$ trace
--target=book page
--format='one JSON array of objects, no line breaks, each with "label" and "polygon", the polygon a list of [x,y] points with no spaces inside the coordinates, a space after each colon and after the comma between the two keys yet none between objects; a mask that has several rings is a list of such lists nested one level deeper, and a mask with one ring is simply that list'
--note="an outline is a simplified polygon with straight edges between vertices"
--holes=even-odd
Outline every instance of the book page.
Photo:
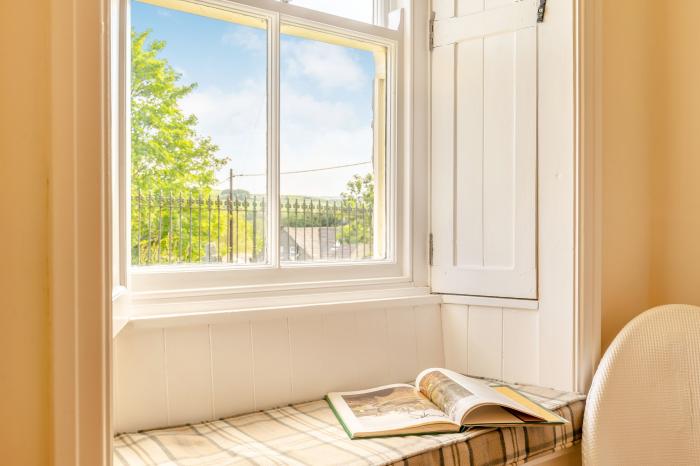
[{"label": "book page", "polygon": [[441,410],[454,422],[459,422],[465,405],[478,401],[473,392],[457,382],[447,374],[445,370],[441,369],[430,369],[420,374],[416,381],[416,386],[423,395],[437,406]]},{"label": "book page", "polygon": [[416,385],[424,396],[429,399],[444,412],[448,415],[452,421],[461,424],[465,419],[465,415],[477,407],[489,404],[510,408],[536,418],[540,418],[530,407],[520,403],[498,392],[479,379],[468,377],[446,369],[436,368],[430,368],[420,373],[416,380]]},{"label": "book page", "polygon": [[434,404],[412,386],[405,384],[395,384],[362,391],[335,393],[329,393],[327,397],[340,420],[353,435],[359,432],[379,432],[394,431],[434,423],[451,423],[450,419]]}]

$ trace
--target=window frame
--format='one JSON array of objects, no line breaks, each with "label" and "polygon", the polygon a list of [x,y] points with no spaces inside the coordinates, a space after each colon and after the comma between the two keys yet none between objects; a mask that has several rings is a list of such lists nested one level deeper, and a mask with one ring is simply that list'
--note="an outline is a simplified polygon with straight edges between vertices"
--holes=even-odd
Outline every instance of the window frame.
[{"label": "window frame", "polygon": [[[267,175],[268,217],[266,253],[268,260],[265,264],[232,265],[200,264],[132,266],[127,256],[121,258],[126,264],[131,300],[138,302],[140,296],[150,299],[160,297],[232,294],[285,291],[289,290],[346,288],[350,286],[375,287],[410,283],[412,274],[410,258],[411,228],[404,215],[409,212],[410,196],[406,195],[404,179],[409,165],[408,152],[402,149],[403,130],[405,123],[403,112],[403,70],[401,61],[403,46],[403,24],[395,30],[272,0],[144,0],[150,4],[183,10],[176,5],[218,9],[265,19],[267,23],[268,46],[267,107]],[[280,175],[279,171],[280,107],[280,31],[282,23],[318,30],[386,47],[387,55],[385,154],[386,177],[385,182],[386,210],[386,258],[347,262],[281,262],[279,250],[279,231]],[[128,180],[130,149],[129,104],[128,100],[130,72],[128,64],[130,45],[130,0],[122,0],[124,4],[121,36],[122,58],[120,91],[120,117],[122,125],[120,151],[122,177]],[[126,252],[130,250],[129,182],[123,182],[120,201],[123,206],[121,231]],[[386,0],[377,0],[375,4],[375,15],[378,2],[381,9],[386,9]]]}]

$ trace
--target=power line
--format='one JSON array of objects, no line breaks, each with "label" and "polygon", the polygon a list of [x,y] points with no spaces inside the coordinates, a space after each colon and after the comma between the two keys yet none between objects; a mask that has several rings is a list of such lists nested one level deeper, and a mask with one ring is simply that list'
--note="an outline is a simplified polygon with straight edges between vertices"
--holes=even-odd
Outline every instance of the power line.
[{"label": "power line", "polygon": [[[365,165],[373,163],[371,161],[362,162],[316,168],[301,170],[290,171],[284,172],[280,172],[281,175],[296,174],[314,172],[324,171],[342,168]],[[233,177],[249,177],[266,176],[266,173],[244,173],[240,174],[234,174]],[[228,183],[228,178],[223,180],[219,180],[219,184]]]}]

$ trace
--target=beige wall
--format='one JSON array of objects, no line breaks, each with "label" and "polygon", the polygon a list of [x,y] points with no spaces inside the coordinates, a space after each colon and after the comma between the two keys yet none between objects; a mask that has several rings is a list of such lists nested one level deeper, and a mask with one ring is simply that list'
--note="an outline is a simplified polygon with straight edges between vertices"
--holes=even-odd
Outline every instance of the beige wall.
[{"label": "beige wall", "polygon": [[0,268],[0,327],[4,331],[0,343],[0,440],[1,464],[11,466],[50,465],[50,382],[48,284],[48,201],[47,197],[49,130],[49,82],[48,1],[4,1],[1,8],[0,21],[0,240],[3,262]]},{"label": "beige wall", "polygon": [[602,345],[606,347],[625,323],[642,311],[655,305],[682,302],[700,305],[700,90],[700,63],[698,59],[700,32],[695,23],[700,16],[700,2],[696,0],[674,0],[667,2],[648,0],[615,0],[603,2],[603,126],[603,238]]},{"label": "beige wall", "polygon": [[655,303],[686,303],[700,305],[700,29],[697,24],[700,17],[700,0],[673,0],[667,3],[664,32],[667,43],[662,63],[666,73],[664,86],[665,104],[663,115],[664,138],[661,145],[656,150],[653,170],[659,176],[655,208],[655,219],[656,229],[654,267],[658,272],[653,298]]},{"label": "beige wall", "polygon": [[655,39],[648,33],[656,28],[652,0],[616,0],[603,2],[603,123],[603,233],[602,340],[604,348],[626,321],[642,309],[650,307],[650,272],[652,239],[650,206],[652,202],[650,187],[654,132],[652,116],[655,108],[653,74],[654,64],[649,51]]}]

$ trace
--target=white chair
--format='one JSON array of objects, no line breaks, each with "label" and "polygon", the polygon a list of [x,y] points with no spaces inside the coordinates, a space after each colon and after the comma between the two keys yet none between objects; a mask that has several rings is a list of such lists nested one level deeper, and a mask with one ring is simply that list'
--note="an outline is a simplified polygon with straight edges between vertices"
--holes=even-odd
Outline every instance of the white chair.
[{"label": "white chair", "polygon": [[700,465],[700,307],[686,305],[668,305],[652,309],[638,316],[624,327],[607,350],[597,370],[588,396],[584,418],[582,452],[584,465],[593,466],[606,465]]}]

